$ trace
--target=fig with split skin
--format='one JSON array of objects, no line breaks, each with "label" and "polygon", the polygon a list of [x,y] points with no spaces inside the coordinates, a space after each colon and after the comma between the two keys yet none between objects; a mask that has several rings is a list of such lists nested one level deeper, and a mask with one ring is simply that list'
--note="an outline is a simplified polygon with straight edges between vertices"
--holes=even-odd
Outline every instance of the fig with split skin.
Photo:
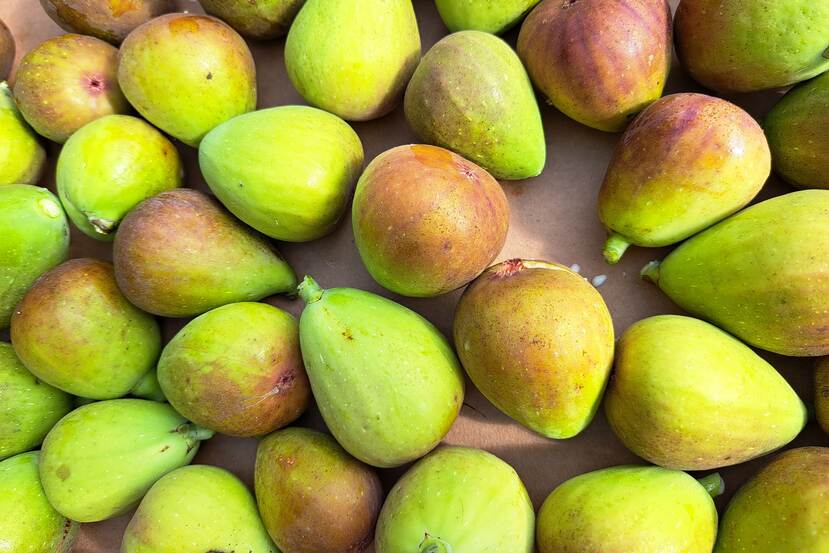
[{"label": "fig with split skin", "polygon": [[249,39],[264,40],[278,38],[286,35],[294,19],[307,0],[260,0],[250,1],[228,0],[199,0],[199,3],[208,14],[222,19],[242,35]]},{"label": "fig with split skin", "polygon": [[66,31],[93,36],[116,45],[122,42],[127,35],[135,28],[151,19],[175,10],[175,0],[40,0],[40,3],[47,15]]},{"label": "fig with split skin", "polygon": [[0,186],[11,184],[35,184],[39,181],[42,174],[46,158],[45,150],[32,129],[21,115],[15,103],[7,83],[0,81]]}]

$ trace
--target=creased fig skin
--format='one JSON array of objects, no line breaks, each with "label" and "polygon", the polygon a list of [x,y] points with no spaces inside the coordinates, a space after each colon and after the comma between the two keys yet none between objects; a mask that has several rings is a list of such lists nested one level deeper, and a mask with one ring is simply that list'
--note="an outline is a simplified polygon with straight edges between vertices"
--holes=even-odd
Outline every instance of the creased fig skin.
[{"label": "creased fig skin", "polygon": [[116,45],[120,44],[133,29],[153,18],[175,10],[174,0],[39,0],[47,15],[66,31],[93,36]]}]

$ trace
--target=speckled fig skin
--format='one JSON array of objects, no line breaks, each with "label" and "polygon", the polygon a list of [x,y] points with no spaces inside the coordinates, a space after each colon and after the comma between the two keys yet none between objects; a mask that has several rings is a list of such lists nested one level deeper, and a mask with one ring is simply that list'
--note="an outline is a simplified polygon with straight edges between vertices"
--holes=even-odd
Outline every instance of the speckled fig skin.
[{"label": "speckled fig skin", "polygon": [[207,312],[187,324],[165,347],[158,364],[158,379],[166,398],[179,413],[199,425],[224,434],[245,437],[262,435],[287,425],[298,417],[307,407],[310,396],[310,388],[299,350],[298,323],[291,315],[275,307],[261,303],[242,302],[226,305]]},{"label": "speckled fig skin", "polygon": [[750,115],[735,105],[721,99],[701,94],[683,93],[664,97],[647,108],[625,131],[610,163],[599,196],[599,217],[611,234],[603,254],[609,263],[616,263],[630,244],[651,247],[661,247],[681,241],[734,213],[749,203],[762,188],[771,171],[771,155],[762,128]]},{"label": "speckled fig skin", "polygon": [[45,151],[34,132],[22,116],[16,106],[7,83],[0,81],[0,186],[10,184],[37,184],[42,174],[46,156]]},{"label": "speckled fig skin", "polygon": [[55,142],[64,143],[75,130],[104,115],[129,113],[130,106],[120,89],[116,79],[118,49],[109,44],[94,37],[73,34],[67,34],[46,40],[24,56],[17,70],[13,91],[14,98],[22,115],[37,133]]},{"label": "speckled fig skin", "polygon": [[546,159],[546,146],[540,113],[529,78],[517,55],[508,44],[491,34],[478,31],[462,31],[445,37],[432,47],[422,59],[406,90],[404,105],[406,118],[414,131],[423,141],[450,149],[481,166],[498,179],[523,179],[536,176],[542,172]]},{"label": "speckled fig skin", "polygon": [[152,124],[188,145],[196,147],[206,133],[219,124],[233,117],[256,109],[257,98],[255,63],[246,43],[232,28],[216,18],[197,14],[175,13],[157,17],[134,30],[123,43],[118,55],[118,81],[126,97],[139,113]]},{"label": "speckled fig skin", "polygon": [[829,549],[829,526],[826,522],[829,509],[829,447],[802,447],[781,453],[762,469],[738,491],[729,504],[722,518],[719,535],[714,553],[778,553],[782,552],[823,553]]},{"label": "speckled fig skin", "polygon": [[500,184],[482,168],[454,153],[439,147],[423,145],[398,146],[381,154],[367,167],[358,183],[352,209],[352,219],[355,241],[363,262],[372,277],[385,288],[402,295],[420,297],[436,296],[463,286],[480,274],[500,252],[505,241],[509,223],[509,205]]},{"label": "speckled fig skin", "polygon": [[583,277],[558,264],[515,259],[491,267],[469,285],[456,308],[454,323],[455,346],[465,370],[482,394],[503,412],[525,426],[547,437],[561,439],[578,435],[590,422],[597,409],[608,378],[613,358],[614,334],[611,316],[601,296]]},{"label": "speckled fig skin", "polygon": [[295,427],[278,431],[261,440],[257,450],[255,473],[255,489],[260,512],[271,537],[283,553],[362,553],[373,540],[375,523],[383,501],[383,490],[378,476],[371,468],[352,457],[329,435],[309,429]]},{"label": "speckled fig skin", "polygon": [[0,22],[0,81],[4,81],[8,79],[11,73],[16,50],[16,44],[9,28],[1,19]]},{"label": "speckled fig skin", "polygon": [[829,358],[823,358],[818,361],[816,365],[815,376],[815,407],[817,422],[824,431],[829,435]]},{"label": "speckled fig skin", "polygon": [[804,357],[829,355],[829,259],[825,254],[829,247],[829,190],[804,190],[769,199],[745,209],[686,241],[669,254],[661,263],[653,262],[642,270],[643,277],[657,284],[671,299],[688,312],[706,319],[753,346],[784,355]]},{"label": "speckled fig skin", "polygon": [[676,11],[674,25],[677,53],[684,68],[693,78],[708,88],[723,93],[749,92],[784,87],[813,77],[829,69],[829,58],[826,54],[829,43],[829,0],[682,0]]},{"label": "speckled fig skin", "polygon": [[45,274],[30,288],[15,310],[11,322],[11,335],[15,350],[23,363],[35,376],[56,387],[75,395],[97,399],[106,399],[124,396],[148,372],[153,369],[161,349],[160,329],[154,318],[136,308],[126,300],[117,287],[112,264],[99,260],[83,258],[69,260]]},{"label": "speckled fig skin", "polygon": [[141,203],[124,218],[115,239],[113,253],[117,282],[125,296],[141,309],[164,317],[184,317],[196,315],[228,303],[258,300],[277,293],[293,293],[296,288],[296,277],[292,270],[266,239],[241,223],[222,208],[218,202],[205,194],[191,189],[178,189],[162,193]]},{"label": "speckled fig skin", "polygon": [[574,120],[596,129],[613,132],[622,130],[633,116],[661,96],[670,70],[672,51],[671,12],[667,0],[544,0],[525,19],[518,39],[517,50],[533,82],[555,107]]},{"label": "speckled fig skin", "polygon": [[175,10],[174,0],[40,0],[41,5],[48,15],[61,27],[67,31],[93,36],[111,43],[117,45],[135,28],[153,18]]},{"label": "speckled fig skin", "polygon": [[464,30],[475,30],[487,32],[498,35],[505,32],[517,24],[526,13],[538,4],[539,0],[436,0],[435,3],[442,19],[450,32],[456,32]]},{"label": "speckled fig skin", "polygon": [[291,24],[306,0],[259,0],[251,1],[225,0],[198,0],[205,12],[221,19],[247,38],[263,40],[276,38],[286,35]]},{"label": "speckled fig skin", "polygon": [[792,89],[774,106],[765,119],[764,126],[772,153],[774,170],[787,181],[797,188],[816,188],[829,189],[829,71]]}]

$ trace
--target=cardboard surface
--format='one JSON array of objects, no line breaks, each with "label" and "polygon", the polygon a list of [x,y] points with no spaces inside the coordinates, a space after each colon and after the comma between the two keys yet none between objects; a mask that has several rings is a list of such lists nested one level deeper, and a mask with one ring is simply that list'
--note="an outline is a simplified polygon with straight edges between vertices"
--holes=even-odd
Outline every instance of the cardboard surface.
[{"label": "cardboard surface", "polygon": [[[606,234],[596,215],[596,196],[618,135],[592,130],[566,118],[554,109],[541,103],[548,148],[548,167],[539,178],[503,184],[510,202],[511,224],[508,241],[498,260],[517,257],[553,260],[567,265],[578,264],[584,276],[607,275],[607,281],[599,288],[613,315],[617,335],[636,320],[655,314],[681,312],[655,287],[638,279],[639,269],[650,260],[663,257],[667,250],[630,249],[620,264],[611,268],[602,261],[601,250]],[[568,441],[551,441],[528,431],[500,413],[469,384],[465,407],[445,442],[485,448],[514,466],[524,481],[537,508],[554,487],[569,477],[602,467],[639,461],[612,434],[601,409],[588,430]],[[325,287],[350,286],[382,293],[418,311],[450,336],[452,316],[460,292],[425,300],[396,297],[374,283],[363,267],[354,246],[350,217],[346,217],[331,236],[310,243],[279,246],[299,275],[311,274]],[[283,60],[284,39],[250,44],[257,63],[260,108],[303,102],[286,77]],[[62,33],[34,0],[1,0],[0,15],[16,36],[18,59],[43,39]],[[256,440],[217,436],[203,445],[195,461],[229,468],[251,486]],[[391,146],[416,142],[399,106],[393,113],[377,121],[355,124],[366,150],[366,163]],[[110,553],[118,550],[129,515],[117,519],[83,526],[74,551],[78,553]],[[812,361],[762,354],[783,373],[805,401],[812,402]],[[415,0],[424,52],[447,32],[431,0]],[[728,491],[717,501],[721,509],[738,486],[769,459],[763,459],[721,470]],[[111,245],[87,238],[73,228],[71,255],[111,259]],[[759,118],[773,105],[780,93],[764,93],[731,99]],[[186,162],[188,186],[207,191],[197,168],[195,149],[176,143]],[[683,74],[676,61],[666,93],[702,90]],[[829,440],[812,421],[792,446],[829,444]],[[773,176],[762,193],[761,199],[791,190]],[[59,148],[52,143],[48,175],[42,184],[54,189],[54,164]],[[319,414],[313,407],[297,424],[324,428]],[[298,315],[302,302],[275,298],[269,301]],[[165,336],[168,340],[186,321],[164,321]],[[381,471],[387,488],[404,470],[400,469]],[[202,11],[194,0],[179,0],[180,10]],[[517,30],[505,37],[514,45]],[[674,9],[679,0],[670,0]]]}]

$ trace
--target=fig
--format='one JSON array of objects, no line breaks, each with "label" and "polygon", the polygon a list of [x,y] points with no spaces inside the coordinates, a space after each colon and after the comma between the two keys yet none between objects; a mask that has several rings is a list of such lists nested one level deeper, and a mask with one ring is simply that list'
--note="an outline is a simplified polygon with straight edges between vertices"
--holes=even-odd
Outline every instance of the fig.
[{"label": "fig", "polygon": [[614,431],[627,448],[646,460],[667,468],[685,470],[706,470],[742,463],[784,446],[797,436],[807,422],[806,408],[787,382],[774,368],[741,342],[707,322],[683,316],[664,315],[647,318],[632,325],[622,336],[618,344],[614,374],[605,399],[607,417]]},{"label": "fig", "polygon": [[109,115],[87,124],[72,135],[61,150],[57,165],[56,184],[62,203],[72,221],[86,235],[101,240],[112,240],[118,225],[126,213],[142,201],[161,192],[175,188],[182,184],[183,171],[177,150],[162,134],[141,119],[124,115]]},{"label": "fig", "polygon": [[158,324],[154,318],[131,305],[117,287],[112,264],[95,259],[82,258],[69,260],[45,274],[32,286],[18,305],[11,319],[11,338],[16,352],[25,366],[38,378],[51,385],[75,395],[97,399],[109,399],[126,395],[145,374],[153,369],[161,349],[161,338]]},{"label": "fig", "polygon": [[628,127],[617,146],[608,168],[599,196],[599,217],[611,233],[603,252],[608,263],[617,263],[631,243],[647,247],[661,247],[679,242],[734,213],[749,203],[762,188],[771,171],[771,160],[768,143],[759,124],[746,112],[725,100],[701,94],[683,93],[664,97],[650,106]]},{"label": "fig", "polygon": [[42,447],[39,473],[47,498],[57,511],[69,518],[81,522],[95,522],[121,515],[135,507],[150,487],[165,474],[190,462],[198,450],[200,441],[211,438],[212,432],[189,423],[167,404],[139,399],[116,399],[96,402],[77,408],[59,421],[46,437]]},{"label": "fig", "polygon": [[304,4],[306,0],[258,0],[254,1],[224,0],[198,0],[206,13],[222,19],[242,35],[248,38],[264,40],[277,38],[286,35],[295,17]]},{"label": "fig", "polygon": [[829,0],[707,0],[682,0],[677,7],[674,26],[677,52],[680,61],[688,73],[701,84],[713,90],[723,93],[749,92],[784,87],[810,78],[829,70],[829,57],[826,52],[829,41]]},{"label": "fig", "polygon": [[331,232],[347,207],[353,184],[359,174],[363,161],[363,150],[359,137],[348,124],[334,115],[306,106],[282,106],[258,111],[236,117],[218,126],[205,136],[199,148],[199,165],[206,181],[218,198],[233,214],[262,233],[279,240],[298,242],[319,238]]},{"label": "fig", "polygon": [[824,431],[829,434],[829,358],[824,358],[819,361],[816,368],[814,384],[815,384],[815,404],[816,418],[819,425]]},{"label": "fig", "polygon": [[0,81],[4,81],[10,78],[16,51],[16,46],[14,38],[8,26],[0,19]]},{"label": "fig", "polygon": [[45,151],[31,128],[21,115],[15,104],[8,86],[5,82],[0,82],[0,185],[15,184],[35,184],[39,181],[42,174],[46,156]]},{"label": "fig", "polygon": [[230,27],[216,18],[197,14],[177,13],[157,17],[135,29],[122,44],[118,57],[118,81],[127,99],[145,119],[162,130],[188,145],[196,147],[206,133],[219,124],[233,117],[255,109],[257,97],[254,60],[244,40]]},{"label": "fig", "polygon": [[41,274],[64,261],[68,257],[69,231],[66,217],[57,198],[46,189],[27,185],[0,185],[0,329],[7,328],[14,308],[29,288]]},{"label": "fig", "polygon": [[60,27],[67,31],[93,36],[111,43],[117,45],[135,28],[151,19],[175,10],[174,0],[40,0],[43,9]]},{"label": "fig", "polygon": [[149,490],[127,526],[121,546],[120,553],[170,553],[198,552],[280,553],[269,538],[261,520],[254,499],[243,482],[226,470],[214,466],[192,465],[175,469],[158,480]]},{"label": "fig", "polygon": [[285,46],[285,63],[288,75],[297,91],[311,104],[351,121],[363,121],[378,118],[388,113],[399,103],[402,92],[418,63],[421,45],[419,32],[411,0],[308,0],[291,26]]},{"label": "fig", "polygon": [[37,133],[55,142],[64,143],[72,133],[92,121],[105,115],[129,113],[130,107],[116,80],[118,49],[97,38],[75,34],[66,34],[46,40],[25,55],[19,65],[13,90],[13,96],[23,117]]},{"label": "fig", "polygon": [[534,511],[525,487],[512,467],[497,457],[483,450],[460,447],[442,447],[418,462],[397,482],[388,495],[379,517],[375,540],[376,553],[418,552],[423,553],[478,553],[489,552],[510,553],[532,553],[534,549]]},{"label": "fig", "polygon": [[454,341],[459,357],[471,380],[486,398],[500,410],[523,425],[547,437],[561,439],[577,435],[590,423],[597,409],[607,382],[613,358],[614,334],[611,316],[600,294],[581,276],[560,265],[546,262],[514,259],[491,267],[469,285],[458,303],[454,320]]},{"label": "fig", "polygon": [[436,446],[450,429],[462,406],[464,391],[462,371],[451,346],[434,326],[418,314],[390,300],[368,292],[351,288],[323,289],[307,275],[297,291],[306,304],[300,320],[300,343],[313,394],[324,420],[336,439],[350,454],[371,465],[379,467],[395,467],[421,457]]},{"label": "fig", "polygon": [[451,32],[456,32],[466,30],[475,30],[487,32],[498,35],[507,31],[517,24],[540,0],[502,0],[498,2],[493,2],[489,0],[435,0],[435,4],[444,23]]},{"label": "fig", "polygon": [[518,40],[517,50],[532,80],[551,104],[569,117],[592,128],[613,132],[623,130],[632,117],[661,96],[670,70],[672,51],[671,12],[667,0],[544,0],[525,18]]},{"label": "fig", "polygon": [[529,78],[517,55],[505,42],[491,34],[478,31],[464,31],[446,36],[432,47],[420,62],[406,90],[404,106],[406,118],[416,134],[425,142],[450,149],[488,170],[495,177],[501,179],[523,179],[539,175],[545,166],[546,147],[541,118]]},{"label": "fig", "polygon": [[829,221],[825,216],[829,209],[829,190],[804,190],[769,199],[745,209],[685,242],[668,255],[661,263],[653,262],[642,270],[643,277],[657,284],[673,301],[690,313],[708,320],[753,346],[784,355],[799,356],[820,356],[829,354],[829,259],[823,254],[829,247]]},{"label": "fig", "polygon": [[352,208],[352,218],[355,241],[364,265],[373,278],[384,287],[401,295],[421,297],[437,296],[463,286],[480,274],[500,252],[506,239],[509,221],[509,205],[500,184],[484,169],[452,152],[439,147],[424,145],[407,145],[394,148],[381,154],[371,162],[358,182]]},{"label": "fig", "polygon": [[255,487],[259,508],[268,531],[282,553],[361,553],[371,544],[376,521],[383,499],[383,491],[379,478],[372,469],[352,457],[330,436],[313,430],[301,428],[288,428],[269,435],[260,442],[257,450],[255,473]]},{"label": "fig", "polygon": [[142,202],[123,219],[115,238],[113,254],[116,276],[120,289],[129,300],[143,310],[165,317],[186,317],[196,315],[229,303],[258,300],[273,294],[296,291],[296,279],[294,272],[265,239],[236,220],[209,196],[191,189],[177,189],[162,193]]}]

